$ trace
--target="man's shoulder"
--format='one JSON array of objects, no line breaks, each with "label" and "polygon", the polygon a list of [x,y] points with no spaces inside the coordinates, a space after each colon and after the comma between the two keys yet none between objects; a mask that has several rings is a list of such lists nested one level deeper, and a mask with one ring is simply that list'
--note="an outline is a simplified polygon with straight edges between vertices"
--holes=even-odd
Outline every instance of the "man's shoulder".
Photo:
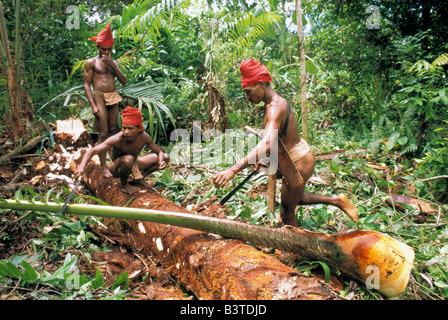
[{"label": "man's shoulder", "polygon": [[267,104],[267,109],[271,112],[273,112],[278,115],[279,114],[281,114],[286,113],[288,101],[284,98],[278,95],[273,98],[268,106]]},{"label": "man's shoulder", "polygon": [[274,96],[271,102],[271,105],[274,105],[276,107],[287,107],[288,101],[283,97],[277,94],[277,95]]},{"label": "man's shoulder", "polygon": [[98,58],[96,57],[91,57],[93,58],[88,58],[85,63],[86,63],[86,67],[88,65],[93,65]]},{"label": "man's shoulder", "polygon": [[152,138],[147,132],[143,131],[139,133],[139,138],[144,141],[147,142],[152,141]]},{"label": "man's shoulder", "polygon": [[106,141],[107,141],[112,144],[120,143],[122,140],[123,136],[123,132],[121,131],[119,131],[119,132],[109,137]]}]

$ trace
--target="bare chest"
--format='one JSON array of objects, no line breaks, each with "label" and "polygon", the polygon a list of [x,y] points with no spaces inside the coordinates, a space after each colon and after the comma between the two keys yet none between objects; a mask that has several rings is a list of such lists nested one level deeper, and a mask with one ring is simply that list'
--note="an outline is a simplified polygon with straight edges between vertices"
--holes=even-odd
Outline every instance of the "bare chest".
[{"label": "bare chest", "polygon": [[112,74],[112,73],[109,67],[103,62],[99,59],[95,59],[94,68],[94,73],[96,73],[98,75],[102,75],[106,76],[110,74],[111,76]]},{"label": "bare chest", "polygon": [[118,157],[124,155],[132,155],[136,158],[140,153],[145,145],[145,143],[141,140],[143,139],[138,139],[133,142],[127,142],[123,139],[120,143],[114,146],[115,151],[114,154]]}]

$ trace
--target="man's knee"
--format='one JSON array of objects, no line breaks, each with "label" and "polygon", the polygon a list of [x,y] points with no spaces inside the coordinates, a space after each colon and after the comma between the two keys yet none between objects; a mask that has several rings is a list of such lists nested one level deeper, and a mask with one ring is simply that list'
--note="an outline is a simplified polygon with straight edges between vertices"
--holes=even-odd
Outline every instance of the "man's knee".
[{"label": "man's knee", "polygon": [[120,129],[116,126],[112,126],[114,127],[109,128],[108,136],[110,136],[114,135],[120,131]]},{"label": "man's knee", "polygon": [[99,131],[98,134],[98,142],[100,143],[104,141],[108,138],[108,132],[106,131]]},{"label": "man's knee", "polygon": [[120,158],[120,167],[128,169],[131,169],[135,161],[135,158],[133,156],[129,155],[125,155]]}]

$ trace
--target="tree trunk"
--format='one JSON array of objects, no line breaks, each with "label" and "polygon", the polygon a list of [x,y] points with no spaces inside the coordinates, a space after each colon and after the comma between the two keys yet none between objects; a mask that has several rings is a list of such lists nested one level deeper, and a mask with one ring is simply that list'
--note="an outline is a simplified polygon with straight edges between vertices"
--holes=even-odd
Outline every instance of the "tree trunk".
[{"label": "tree trunk", "polygon": [[308,113],[306,91],[307,93],[306,80],[305,58],[304,39],[303,30],[302,13],[302,9],[301,0],[296,0],[296,14],[297,18],[298,38],[298,47],[300,63],[301,87],[301,93],[300,95],[301,99],[302,121],[302,135],[305,140],[308,140]]},{"label": "tree trunk", "polygon": [[[314,278],[306,276],[283,264],[278,260],[260,251],[240,240],[226,239],[215,235],[179,227],[142,221],[121,221],[115,221],[122,235],[122,241],[138,252],[155,257],[172,275],[198,298],[207,300],[260,299],[333,299],[337,297],[328,285],[319,281]],[[150,208],[156,210],[178,212],[187,212],[184,208],[180,207],[161,196],[150,188],[144,189],[146,193],[139,193],[132,196],[121,192],[118,179],[106,179],[102,177],[98,165],[91,162],[86,168],[84,181],[90,189],[94,191],[97,197],[115,206],[126,206],[137,208]],[[72,162],[72,171],[76,166]]]},{"label": "tree trunk", "polygon": [[0,48],[1,59],[0,66],[6,83],[10,104],[10,110],[6,110],[3,117],[6,127],[6,131],[11,140],[16,141],[20,139],[26,140],[33,131],[32,129],[33,125],[32,121],[34,112],[31,101],[27,93],[22,86],[21,82],[20,53],[20,1],[16,0],[15,15],[16,15],[15,22],[15,52],[14,61],[11,54],[4,15],[2,2],[0,2],[0,37],[1,35]]}]

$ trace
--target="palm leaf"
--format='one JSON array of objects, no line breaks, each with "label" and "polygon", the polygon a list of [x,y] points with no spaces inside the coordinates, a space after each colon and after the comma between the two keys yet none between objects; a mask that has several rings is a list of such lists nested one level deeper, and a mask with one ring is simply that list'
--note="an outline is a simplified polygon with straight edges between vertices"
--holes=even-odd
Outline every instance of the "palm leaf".
[{"label": "palm leaf", "polygon": [[[159,84],[151,84],[146,81],[126,85],[125,88],[121,86],[117,88],[121,95],[137,100],[138,107],[142,111],[144,106],[146,106],[148,113],[148,121],[149,133],[154,137],[160,136],[163,133],[166,137],[166,125],[163,120],[163,113],[167,116],[171,123],[175,126],[175,120],[172,111],[163,102],[163,85]],[[84,85],[80,85],[72,88],[53,98],[40,107],[38,111],[40,111],[50,103],[63,98],[65,99],[64,106],[68,104],[69,100],[76,95],[86,100],[84,93]],[[154,126],[154,117],[155,113],[159,119]]]},{"label": "palm leaf", "polygon": [[[175,120],[173,114],[169,108],[169,107],[162,103],[163,97],[162,91],[164,86],[160,84],[150,84],[146,82],[140,82],[125,86],[122,90],[121,93],[126,96],[137,100],[139,108],[142,112],[143,106],[147,106],[148,114],[149,132],[155,140],[163,133],[166,138],[166,125],[163,120],[162,112],[168,117],[173,126],[175,126]],[[154,127],[154,114],[156,114],[159,120]]]},{"label": "palm leaf", "polygon": [[441,55],[432,62],[432,65],[435,66],[442,66],[448,64],[448,54],[446,53],[444,53]]},{"label": "palm leaf", "polygon": [[124,8],[122,14],[111,18],[112,22],[118,27],[115,31],[115,36],[122,36],[127,38],[139,36],[144,36],[148,32],[149,28],[153,27],[154,23],[157,22],[159,17],[164,15],[166,11],[171,11],[177,6],[178,0],[136,0],[134,3]]},{"label": "palm leaf", "polygon": [[242,51],[256,41],[260,40],[266,34],[268,29],[277,22],[281,20],[280,16],[272,12],[266,12],[257,17],[251,14],[253,13],[248,13],[234,22],[229,24],[228,35],[233,42],[237,44],[236,48],[233,52],[233,56],[235,57],[241,54]]}]

